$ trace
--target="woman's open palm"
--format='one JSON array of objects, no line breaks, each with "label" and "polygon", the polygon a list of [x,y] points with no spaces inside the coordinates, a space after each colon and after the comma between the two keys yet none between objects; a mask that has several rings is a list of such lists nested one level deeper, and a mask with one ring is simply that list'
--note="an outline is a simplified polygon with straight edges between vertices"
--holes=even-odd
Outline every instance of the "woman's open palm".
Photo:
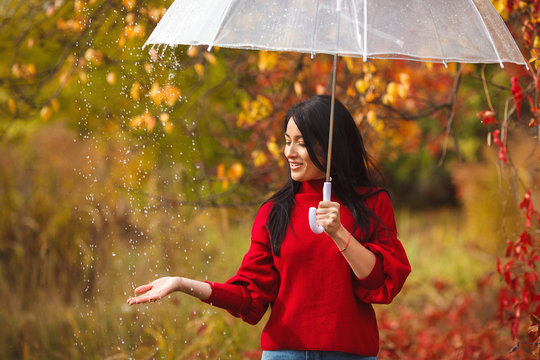
[{"label": "woman's open palm", "polygon": [[135,292],[138,296],[127,299],[127,303],[131,305],[136,304],[149,302],[158,300],[166,296],[175,291],[179,290],[179,278],[175,277],[162,277],[150,283],[136,288]]}]

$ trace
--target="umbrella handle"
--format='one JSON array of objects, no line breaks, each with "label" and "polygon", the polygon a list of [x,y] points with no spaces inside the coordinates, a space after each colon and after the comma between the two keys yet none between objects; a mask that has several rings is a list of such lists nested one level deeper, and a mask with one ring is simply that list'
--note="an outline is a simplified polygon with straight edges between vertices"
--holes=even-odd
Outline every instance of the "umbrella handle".
[{"label": "umbrella handle", "polygon": [[[318,234],[322,233],[325,229],[324,227],[318,225],[316,221],[316,212],[317,208],[313,207],[309,207],[309,222],[311,230],[316,234]],[[330,201],[331,197],[331,182],[326,182],[324,183],[323,192],[323,201]]]}]

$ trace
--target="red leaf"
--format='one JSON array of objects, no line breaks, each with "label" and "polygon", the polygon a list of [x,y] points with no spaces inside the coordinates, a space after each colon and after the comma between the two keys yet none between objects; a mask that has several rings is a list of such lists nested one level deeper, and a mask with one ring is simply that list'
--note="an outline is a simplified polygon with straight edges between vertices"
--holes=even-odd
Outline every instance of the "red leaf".
[{"label": "red leaf", "polygon": [[484,111],[477,113],[477,115],[485,125],[489,125],[490,123],[494,124],[498,123],[494,116],[496,114],[495,113],[489,110],[484,110]]},{"label": "red leaf", "polygon": [[523,91],[520,84],[519,85],[519,81],[518,77],[514,76],[511,79],[512,86],[511,87],[511,92],[515,102],[518,118],[520,118],[521,114],[521,105],[523,100],[524,94],[523,96]]}]

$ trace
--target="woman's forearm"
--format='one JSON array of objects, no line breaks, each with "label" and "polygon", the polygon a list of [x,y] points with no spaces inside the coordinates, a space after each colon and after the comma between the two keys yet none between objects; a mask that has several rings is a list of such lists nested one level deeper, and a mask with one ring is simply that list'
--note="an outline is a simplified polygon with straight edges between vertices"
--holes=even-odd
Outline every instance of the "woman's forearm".
[{"label": "woman's forearm", "polygon": [[198,298],[202,300],[205,300],[209,298],[212,292],[211,286],[207,283],[187,278],[179,277],[179,291],[180,291]]},{"label": "woman's forearm", "polygon": [[374,254],[360,243],[354,239],[350,238],[351,234],[342,226],[341,227],[332,238],[340,250],[345,249],[342,253],[353,271],[358,278],[364,278],[371,274],[376,262],[376,258]]}]

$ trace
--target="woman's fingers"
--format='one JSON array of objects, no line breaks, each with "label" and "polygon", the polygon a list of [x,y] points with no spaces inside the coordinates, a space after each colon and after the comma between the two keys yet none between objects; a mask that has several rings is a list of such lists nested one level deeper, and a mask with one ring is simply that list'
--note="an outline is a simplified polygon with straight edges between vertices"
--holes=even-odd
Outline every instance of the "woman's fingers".
[{"label": "woman's fingers", "polygon": [[149,283],[151,284],[146,284],[138,287],[134,290],[135,294],[140,294],[148,291],[152,289],[153,287],[153,283]]},{"label": "woman's fingers", "polygon": [[341,226],[340,215],[340,204],[336,202],[326,201],[320,201],[316,214],[316,218],[318,225],[323,226],[327,234],[331,235]]},{"label": "woman's fingers", "polygon": [[127,303],[131,305],[136,304],[150,302],[158,300],[162,298],[164,293],[160,292],[156,292],[158,293],[149,293],[135,297],[131,298],[127,300]]}]

